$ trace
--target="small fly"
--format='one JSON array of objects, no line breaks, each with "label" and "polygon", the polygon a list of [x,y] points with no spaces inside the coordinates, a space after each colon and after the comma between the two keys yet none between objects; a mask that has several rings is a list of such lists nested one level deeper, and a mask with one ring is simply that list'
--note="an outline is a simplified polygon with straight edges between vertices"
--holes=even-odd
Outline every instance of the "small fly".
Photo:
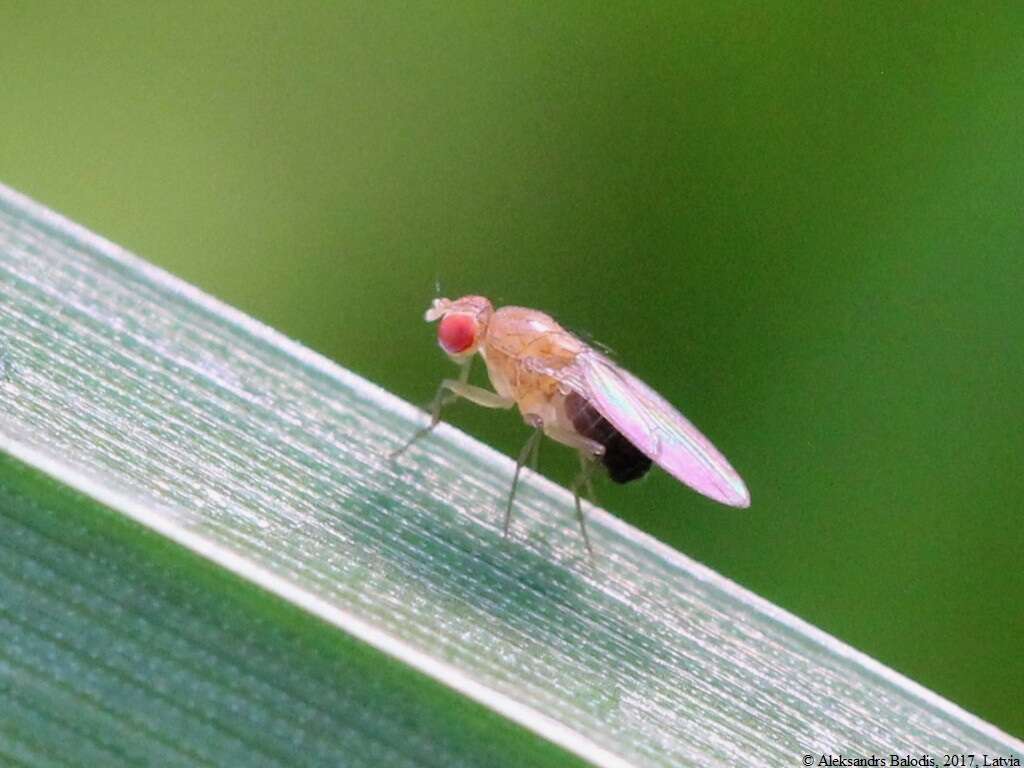
[{"label": "small fly", "polygon": [[[534,430],[519,454],[505,512],[504,533],[507,537],[519,474],[528,461],[535,458],[542,434],[579,451],[581,471],[571,486],[575,496],[575,511],[588,553],[593,554],[580,503],[580,487],[590,488],[591,470],[600,464],[615,483],[626,483],[644,476],[654,462],[678,480],[714,500],[735,507],[749,507],[750,497],[744,482],[721,453],[682,414],[647,385],[565,329],[547,314],[523,307],[507,306],[495,310],[487,298],[469,295],[456,300],[436,299],[424,315],[428,322],[438,321],[438,344],[461,369],[458,379],[443,379],[431,404],[431,423],[413,435],[393,456],[397,456],[439,424],[442,407],[461,397],[487,408],[509,409],[516,405],[528,426]],[[471,363],[477,352],[484,359],[494,392],[468,383]]]}]

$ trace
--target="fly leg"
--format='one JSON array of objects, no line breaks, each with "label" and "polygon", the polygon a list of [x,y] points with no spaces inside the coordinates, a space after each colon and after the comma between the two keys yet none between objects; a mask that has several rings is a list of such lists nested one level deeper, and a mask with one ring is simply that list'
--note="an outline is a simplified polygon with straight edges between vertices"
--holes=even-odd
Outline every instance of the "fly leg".
[{"label": "fly leg", "polygon": [[600,443],[582,436],[576,432],[553,425],[549,425],[544,428],[547,435],[558,442],[578,450],[585,457],[598,457],[604,454],[605,448]]},{"label": "fly leg", "polygon": [[593,454],[587,454],[581,451],[579,457],[582,478],[587,491],[587,494],[592,504],[597,505],[597,501],[592,482],[592,475],[596,458]]},{"label": "fly leg", "polygon": [[536,455],[540,440],[544,433],[544,424],[537,416],[527,416],[528,424],[534,427],[534,431],[520,452],[518,457],[511,488],[507,502],[505,513],[503,532],[504,537],[508,538],[512,509],[520,473],[523,467],[531,455]]},{"label": "fly leg", "polygon": [[594,555],[585,524],[579,493],[581,486],[586,488],[593,503],[594,495],[591,474],[596,463],[595,459],[604,453],[604,446],[575,432],[555,426],[549,426],[544,429],[550,438],[569,446],[576,448],[579,452],[581,471],[572,484],[574,496],[575,515],[579,524],[587,551],[592,562]]},{"label": "fly leg", "polygon": [[416,442],[430,433],[439,423],[442,408],[456,400],[456,396],[446,391],[449,383],[465,383],[468,379],[471,365],[468,362],[460,368],[460,374],[457,381],[448,379],[442,380],[435,394],[428,407],[431,413],[431,421],[427,426],[418,430],[401,446],[389,455],[389,459],[393,460],[397,458]]},{"label": "fly leg", "polygon": [[572,484],[574,499],[575,512],[589,557],[593,564],[594,554],[587,531],[580,498],[580,486],[586,487],[592,502],[594,497],[591,476],[594,467],[596,463],[592,454],[588,455],[581,451],[579,455],[580,459],[581,471]]},{"label": "fly leg", "polygon": [[538,440],[534,447],[532,454],[530,458],[530,464],[532,471],[536,473],[538,470],[539,452],[539,448],[542,441]]},{"label": "fly leg", "polygon": [[429,407],[431,414],[431,421],[427,426],[415,432],[407,442],[391,453],[389,458],[393,460],[402,454],[417,441],[431,432],[440,421],[442,408],[460,398],[466,399],[483,407],[505,409],[511,408],[515,404],[514,400],[502,397],[496,393],[467,383],[471,365],[467,362],[462,368],[458,379],[446,379],[442,381]]}]

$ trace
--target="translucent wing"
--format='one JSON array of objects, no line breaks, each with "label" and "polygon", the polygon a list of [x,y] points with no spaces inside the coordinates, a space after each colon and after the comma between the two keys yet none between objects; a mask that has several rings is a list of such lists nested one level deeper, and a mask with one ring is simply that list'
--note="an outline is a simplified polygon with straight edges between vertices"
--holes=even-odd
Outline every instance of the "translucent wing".
[{"label": "translucent wing", "polygon": [[671,475],[701,493],[722,503],[738,507],[747,507],[750,503],[749,493],[743,481],[725,458],[699,430],[662,397],[637,378],[594,350],[588,350],[577,358],[576,373],[585,383],[584,393],[596,409],[629,441]]}]

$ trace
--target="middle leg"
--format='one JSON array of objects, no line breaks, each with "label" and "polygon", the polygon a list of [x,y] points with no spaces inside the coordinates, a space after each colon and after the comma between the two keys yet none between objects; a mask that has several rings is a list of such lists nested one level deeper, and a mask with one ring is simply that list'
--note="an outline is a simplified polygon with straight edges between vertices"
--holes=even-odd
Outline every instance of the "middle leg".
[{"label": "middle leg", "polygon": [[544,432],[543,422],[538,417],[528,417],[528,423],[534,427],[534,431],[521,450],[518,457],[511,488],[507,502],[504,519],[503,534],[507,539],[509,533],[512,509],[517,487],[519,476],[523,467],[532,454],[535,455]]}]

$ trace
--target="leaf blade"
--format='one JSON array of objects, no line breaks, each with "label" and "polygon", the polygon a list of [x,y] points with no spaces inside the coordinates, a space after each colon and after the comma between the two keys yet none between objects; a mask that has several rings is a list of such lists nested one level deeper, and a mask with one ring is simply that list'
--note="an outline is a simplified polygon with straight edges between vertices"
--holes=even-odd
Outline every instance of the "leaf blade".
[{"label": "leaf blade", "polygon": [[513,542],[502,541],[497,523],[511,471],[509,461],[446,426],[394,465],[385,456],[410,433],[421,414],[376,387],[8,190],[0,194],[0,292],[8,381],[0,386],[0,444],[7,452],[472,699],[580,757],[598,765],[732,764],[738,759],[786,763],[802,752],[830,752],[845,744],[867,751],[937,749],[952,737],[991,753],[1021,748],[1018,742],[606,514],[592,509],[590,528],[601,562],[592,571],[581,551],[565,490],[529,474],[518,502]]}]

